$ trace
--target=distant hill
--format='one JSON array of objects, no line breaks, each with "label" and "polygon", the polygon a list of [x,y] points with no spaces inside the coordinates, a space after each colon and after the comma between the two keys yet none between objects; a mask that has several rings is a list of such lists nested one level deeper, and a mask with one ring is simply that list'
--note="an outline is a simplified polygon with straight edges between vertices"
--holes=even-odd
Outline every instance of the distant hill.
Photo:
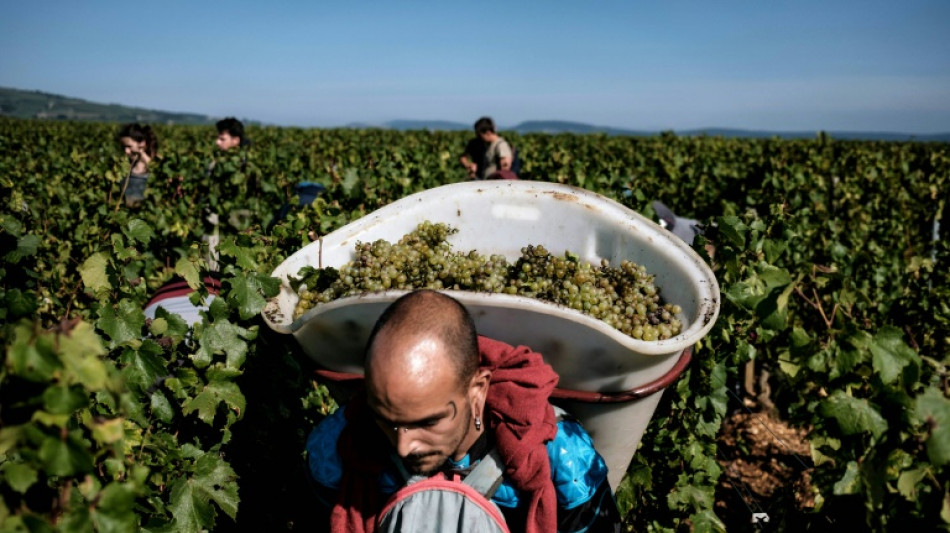
[{"label": "distant hill", "polygon": [[513,130],[519,133],[547,133],[552,134],[563,133],[586,134],[601,133],[612,135],[645,136],[655,135],[658,132],[641,131],[592,125],[583,123],[564,121],[525,121],[512,128],[504,128]]},{"label": "distant hill", "polygon": [[[662,131],[636,130],[594,125],[585,123],[566,121],[552,121],[526,121],[511,127],[499,127],[504,131],[514,131],[520,134],[534,133],[557,134],[561,133],[582,134],[601,134],[621,136],[658,136]],[[702,136],[732,138],[772,138],[795,139],[815,139],[819,131],[774,131],[721,128],[700,128],[696,129],[673,131],[676,135],[689,137]],[[845,140],[916,141],[950,141],[950,133],[926,134],[921,135],[905,133],[846,131],[830,131],[826,134],[834,139]],[[471,129],[471,125],[447,121],[394,120],[377,127],[401,130],[441,130],[450,131]]]},{"label": "distant hill", "polygon": [[17,118],[111,122],[143,122],[155,124],[212,124],[217,120],[213,117],[192,113],[169,112],[112,104],[96,103],[81,99],[36,91],[30,91],[0,87],[0,116]]},{"label": "distant hill", "polygon": [[457,122],[436,120],[395,120],[385,123],[385,128],[403,131],[408,130],[421,130],[425,129],[433,131],[449,131],[468,130],[472,128],[471,124],[466,124]]},{"label": "distant hill", "polygon": [[[141,122],[167,124],[212,124],[219,118],[200,114],[162,111],[112,104],[96,103],[81,99],[37,91],[31,91],[0,87],[0,117],[7,117],[54,120],[70,120],[112,122]],[[637,130],[602,126],[570,121],[534,121],[526,121],[512,127],[499,127],[504,131],[514,131],[520,134],[533,133],[557,134],[561,133],[584,134],[600,134],[624,136],[658,136],[662,131]],[[702,128],[672,132],[680,136],[703,136],[731,138],[759,138],[814,139],[819,131],[772,131],[719,128]],[[473,126],[469,123],[439,120],[422,120],[400,119],[380,124],[352,123],[345,127],[358,129],[381,128],[397,130],[470,131]],[[934,134],[919,134],[886,132],[830,131],[826,132],[831,138],[844,140],[927,141],[950,142],[950,132]],[[259,122],[242,119],[247,124],[260,124]]]},{"label": "distant hill", "polygon": [[[819,131],[794,131],[790,132],[750,130],[719,128],[708,128],[673,132],[681,136],[703,136],[733,138],[771,138],[776,137],[786,139],[813,139],[817,137]],[[933,134],[918,134],[887,132],[838,131],[829,131],[825,133],[833,139],[842,140],[910,141],[935,141],[946,142],[950,141],[950,132]]]}]

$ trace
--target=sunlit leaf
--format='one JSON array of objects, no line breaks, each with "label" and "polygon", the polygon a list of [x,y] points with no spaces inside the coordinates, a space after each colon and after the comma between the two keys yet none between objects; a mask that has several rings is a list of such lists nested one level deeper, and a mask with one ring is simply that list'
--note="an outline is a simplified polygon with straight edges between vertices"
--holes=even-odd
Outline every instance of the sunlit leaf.
[{"label": "sunlit leaf", "polygon": [[862,485],[859,474],[859,468],[856,462],[852,461],[847,463],[846,471],[842,477],[834,485],[834,494],[839,495],[843,495],[856,494],[860,492]]},{"label": "sunlit leaf", "polygon": [[86,288],[96,294],[113,289],[106,270],[109,263],[107,256],[103,253],[99,252],[94,254],[87,258],[79,268],[79,272]]}]

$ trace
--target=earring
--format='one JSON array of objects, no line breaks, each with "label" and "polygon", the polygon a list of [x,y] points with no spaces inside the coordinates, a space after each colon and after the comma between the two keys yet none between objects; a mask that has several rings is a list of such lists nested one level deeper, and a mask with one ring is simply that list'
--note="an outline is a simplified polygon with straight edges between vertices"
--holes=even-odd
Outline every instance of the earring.
[{"label": "earring", "polygon": [[476,416],[475,419],[475,427],[478,432],[479,430],[480,432],[482,423],[481,422],[480,417]]}]

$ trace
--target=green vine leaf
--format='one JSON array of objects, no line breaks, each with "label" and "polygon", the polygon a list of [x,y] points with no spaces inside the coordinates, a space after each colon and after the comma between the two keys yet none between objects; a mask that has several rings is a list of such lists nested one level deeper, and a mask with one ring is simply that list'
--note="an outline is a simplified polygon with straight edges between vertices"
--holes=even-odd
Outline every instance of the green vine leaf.
[{"label": "green vine leaf", "polygon": [[244,363],[248,348],[246,340],[249,335],[249,331],[222,318],[210,324],[204,324],[201,328],[198,351],[193,355],[197,367],[202,368],[210,364],[215,354],[226,354],[226,367],[232,369],[240,369]]},{"label": "green vine leaf", "polygon": [[839,495],[845,495],[858,494],[861,492],[862,486],[858,464],[854,460],[847,463],[845,474],[834,484],[834,494]]},{"label": "green vine leaf", "polygon": [[98,531],[112,531],[117,532],[138,530],[138,522],[134,504],[136,493],[129,484],[117,482],[111,482],[98,494],[98,501],[94,512],[91,517]]},{"label": "green vine leaf", "polygon": [[719,218],[718,222],[720,234],[731,244],[737,247],[743,247],[745,243],[746,232],[748,231],[748,227],[737,216],[727,216]]},{"label": "green vine leaf", "polygon": [[12,368],[14,375],[18,375],[28,380],[42,382],[52,379],[54,372],[61,368],[61,362],[55,353],[52,339],[48,336],[37,334],[32,324],[23,323],[16,327],[13,341],[7,348],[7,366]]},{"label": "green vine leaf", "polygon": [[90,391],[98,391],[108,388],[109,378],[107,367],[101,358],[106,352],[101,339],[90,324],[85,322],[80,322],[67,334],[58,336],[59,347],[64,367],[63,377],[64,383],[77,383],[82,385]]},{"label": "green vine leaf", "polygon": [[99,318],[96,324],[110,339],[111,348],[142,338],[142,334],[145,323],[145,316],[141,307],[129,299],[121,299],[116,309],[107,304],[99,307]]},{"label": "green vine leaf", "polygon": [[83,388],[74,386],[73,387],[52,385],[44,391],[43,396],[44,409],[48,412],[54,414],[70,414],[84,407],[88,404],[89,398],[86,392]]},{"label": "green vine leaf", "polygon": [[143,244],[148,244],[155,235],[154,231],[149,224],[139,219],[132,219],[123,232],[131,239],[135,240]]},{"label": "green vine leaf", "polygon": [[231,288],[228,294],[228,302],[237,307],[241,320],[247,320],[261,312],[268,301],[264,298],[274,296],[279,292],[280,280],[276,278],[254,274],[246,275],[237,272],[228,282]]},{"label": "green vine leaf", "polygon": [[22,463],[5,462],[0,465],[0,471],[5,482],[15,491],[24,494],[38,479],[38,471],[28,464]]},{"label": "green vine leaf", "polygon": [[242,247],[236,244],[233,238],[228,238],[223,240],[219,246],[219,252],[223,255],[229,256],[235,258],[237,265],[242,269],[248,271],[255,271],[259,270],[259,265],[255,258],[255,253],[251,250]]},{"label": "green vine leaf", "polygon": [[176,274],[183,278],[193,290],[197,290],[201,285],[200,275],[197,266],[195,262],[186,257],[182,257],[176,262],[175,269]]},{"label": "green vine leaf", "polygon": [[7,314],[6,319],[10,320],[33,315],[36,311],[38,306],[38,302],[35,295],[30,292],[25,292],[15,288],[8,290],[4,296]]},{"label": "green vine leaf", "polygon": [[146,339],[138,349],[128,348],[121,354],[120,361],[124,366],[122,370],[127,384],[136,391],[143,393],[158,383],[160,379],[167,373],[166,366],[161,347],[151,339]]},{"label": "green vine leaf", "polygon": [[150,397],[150,407],[152,414],[165,423],[171,423],[174,418],[174,410],[170,402],[163,392],[159,391],[154,391]]},{"label": "green vine leaf", "polygon": [[209,425],[212,425],[218,405],[224,403],[226,407],[240,414],[245,410],[246,401],[238,386],[232,382],[211,382],[204,387],[201,392],[182,406],[182,412],[186,415],[196,411],[200,419]]},{"label": "green vine leaf", "polygon": [[846,435],[851,435],[863,433],[870,433],[876,438],[880,437],[888,428],[888,423],[881,415],[867,400],[855,398],[841,391],[837,391],[820,404],[820,411],[822,415],[836,420],[842,432]]},{"label": "green vine leaf", "polygon": [[236,517],[239,499],[235,483],[237,476],[229,464],[214,454],[207,453],[197,459],[194,474],[190,477],[176,480],[172,485],[171,494],[168,509],[174,518],[168,531],[195,532],[213,528],[215,524],[213,502],[232,519]]},{"label": "green vine leaf", "polygon": [[3,258],[11,263],[17,263],[21,260],[27,257],[30,257],[36,254],[41,242],[40,236],[35,235],[26,235],[17,239],[17,244],[15,249],[7,253]]},{"label": "green vine leaf", "polygon": [[55,436],[48,436],[44,438],[39,450],[39,457],[43,463],[45,470],[52,475],[61,476],[68,476],[90,472],[93,468],[93,457],[83,440],[75,432],[71,432],[65,439]]},{"label": "green vine leaf", "polygon": [[873,366],[885,384],[893,384],[899,378],[906,367],[910,366],[914,373],[914,381],[920,366],[920,359],[916,352],[903,341],[903,335],[901,331],[892,327],[883,327],[874,337],[869,347],[872,356]]},{"label": "green vine leaf", "polygon": [[946,398],[937,387],[929,387],[916,398],[914,410],[917,417],[928,425],[929,431],[926,441],[928,458],[935,466],[942,466],[950,463],[950,399]]},{"label": "green vine leaf", "polygon": [[917,468],[901,472],[897,485],[898,490],[903,497],[908,501],[914,501],[918,496],[918,488],[921,482],[925,479],[929,472],[927,468]]}]

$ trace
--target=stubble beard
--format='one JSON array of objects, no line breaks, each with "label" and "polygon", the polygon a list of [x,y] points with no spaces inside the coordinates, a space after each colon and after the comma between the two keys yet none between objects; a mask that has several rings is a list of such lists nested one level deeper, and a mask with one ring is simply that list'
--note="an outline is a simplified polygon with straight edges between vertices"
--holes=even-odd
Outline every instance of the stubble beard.
[{"label": "stubble beard", "polygon": [[[463,425],[464,430],[461,435],[452,447],[452,451],[448,455],[439,451],[435,451],[418,454],[410,454],[403,458],[403,463],[409,473],[415,475],[419,475],[427,477],[431,476],[443,470],[450,457],[455,455],[458,449],[468,436],[472,426],[472,417],[471,412],[467,409],[463,409],[466,419]],[[422,464],[428,457],[441,457],[441,460],[436,462],[433,466],[426,467]]]}]

